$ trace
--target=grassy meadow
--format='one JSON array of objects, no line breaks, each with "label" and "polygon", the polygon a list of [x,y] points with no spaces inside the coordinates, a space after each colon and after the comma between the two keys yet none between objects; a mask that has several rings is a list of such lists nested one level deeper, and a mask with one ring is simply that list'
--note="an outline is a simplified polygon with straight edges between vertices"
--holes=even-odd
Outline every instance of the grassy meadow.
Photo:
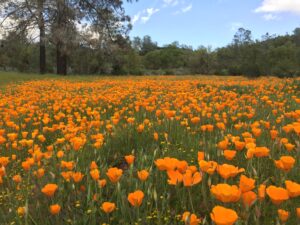
[{"label": "grassy meadow", "polygon": [[243,77],[192,76],[114,77],[60,77],[53,75],[40,75],[1,73],[0,81],[0,224],[37,225],[63,224],[86,225],[90,224],[161,225],[169,224],[204,225],[275,225],[280,224],[293,225],[300,224],[300,79],[261,78],[249,80]]}]

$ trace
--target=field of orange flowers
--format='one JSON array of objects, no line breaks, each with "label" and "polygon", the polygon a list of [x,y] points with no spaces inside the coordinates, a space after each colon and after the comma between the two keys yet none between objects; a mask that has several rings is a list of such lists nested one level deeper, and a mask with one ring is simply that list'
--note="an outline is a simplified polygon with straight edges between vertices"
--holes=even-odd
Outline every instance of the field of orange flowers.
[{"label": "field of orange flowers", "polygon": [[143,77],[125,79],[119,78],[101,79],[90,81],[46,80],[29,81],[18,84],[10,84],[0,91],[0,224],[44,225],[53,224],[129,224],[178,224],[255,225],[300,224],[300,80],[268,78],[253,80],[236,77]]}]

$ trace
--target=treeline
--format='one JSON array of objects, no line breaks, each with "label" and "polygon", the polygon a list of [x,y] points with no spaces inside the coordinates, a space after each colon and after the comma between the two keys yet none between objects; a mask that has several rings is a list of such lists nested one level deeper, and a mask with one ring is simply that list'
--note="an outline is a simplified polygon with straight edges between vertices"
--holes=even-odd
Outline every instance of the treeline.
[{"label": "treeline", "polygon": [[[177,42],[161,47],[148,36],[142,38],[136,37],[131,40],[125,36],[118,36],[118,38],[108,42],[99,42],[98,38],[88,36],[75,44],[68,51],[68,73],[77,74],[114,74],[119,75],[168,74],[173,74],[177,75],[188,74],[243,75],[250,76],[273,75],[283,77],[300,76],[300,28],[295,29],[293,33],[280,36],[266,34],[259,40],[253,40],[251,32],[241,27],[234,36],[232,42],[225,47],[214,49],[203,47],[196,49],[185,45],[181,45]],[[39,55],[40,47],[38,43],[29,40],[26,32],[20,33],[11,32],[1,41],[0,60],[0,68],[3,70],[17,70],[23,72],[39,72]],[[46,72],[51,73],[56,73],[57,53],[57,44],[47,41],[47,63]],[[47,37],[46,40],[52,40]]]}]

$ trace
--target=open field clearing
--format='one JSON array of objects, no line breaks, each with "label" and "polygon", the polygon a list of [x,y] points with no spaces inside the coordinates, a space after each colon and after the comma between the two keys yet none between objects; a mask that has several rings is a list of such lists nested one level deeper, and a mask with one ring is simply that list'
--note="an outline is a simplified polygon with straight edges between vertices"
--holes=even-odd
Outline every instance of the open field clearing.
[{"label": "open field clearing", "polygon": [[288,79],[266,78],[251,80],[239,77],[194,76],[178,77],[88,77],[84,79],[80,77],[65,78],[48,75],[43,78],[30,76],[20,80],[17,76],[13,82],[4,75],[0,75],[0,224],[46,224],[140,224],[233,225],[275,225],[280,224],[295,225],[300,223],[300,79]]}]

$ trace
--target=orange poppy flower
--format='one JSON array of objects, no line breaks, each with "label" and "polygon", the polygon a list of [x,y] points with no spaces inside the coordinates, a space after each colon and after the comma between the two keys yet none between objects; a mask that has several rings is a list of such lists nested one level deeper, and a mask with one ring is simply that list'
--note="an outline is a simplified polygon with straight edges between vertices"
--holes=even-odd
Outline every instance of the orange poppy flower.
[{"label": "orange poppy flower", "polygon": [[185,187],[189,187],[197,184],[201,182],[202,178],[202,175],[198,172],[192,173],[192,171],[188,169],[184,175],[183,176],[183,183]]},{"label": "orange poppy flower", "polygon": [[68,182],[70,182],[70,180],[72,176],[73,172],[71,171],[65,171],[67,172],[64,171],[62,172],[61,173],[62,177]]},{"label": "orange poppy flower", "polygon": [[131,155],[127,155],[126,157],[125,155],[125,159],[128,165],[134,164],[133,163],[135,159],[135,156]]},{"label": "orange poppy flower", "polygon": [[18,207],[17,212],[19,216],[24,216],[26,213],[26,207]]},{"label": "orange poppy flower", "polygon": [[214,128],[214,125],[210,124],[207,124],[206,127],[207,131],[212,132]]},{"label": "orange poppy flower", "polygon": [[45,170],[43,168],[39,168],[36,172],[35,175],[39,178],[43,177],[45,173]]},{"label": "orange poppy flower", "polygon": [[96,181],[97,180],[100,178],[100,171],[98,169],[94,169],[90,171],[90,176],[91,174],[92,179]]},{"label": "orange poppy flower", "polygon": [[162,159],[157,159],[155,162],[156,165],[158,169],[162,171],[167,170],[174,170],[176,168],[177,164],[177,162],[178,160],[174,158],[166,157]]},{"label": "orange poppy flower", "polygon": [[296,208],[296,214],[298,219],[300,219],[300,208]]},{"label": "orange poppy flower", "polygon": [[62,159],[61,164],[61,168],[67,168],[68,170],[72,170],[74,166],[74,162],[72,161],[68,161],[70,162],[64,161]]},{"label": "orange poppy flower", "polygon": [[282,223],[284,223],[288,220],[289,216],[289,212],[285,210],[281,209],[278,209],[278,212],[277,210],[279,218]]},{"label": "orange poppy flower", "polygon": [[292,151],[295,147],[296,146],[290,143],[288,143],[284,144],[284,145],[288,152],[289,150],[289,152]]},{"label": "orange poppy flower", "polygon": [[142,124],[140,124],[137,128],[138,133],[142,133],[144,129],[144,125]]},{"label": "orange poppy flower", "polygon": [[245,175],[241,175],[239,185],[240,188],[243,193],[246,192],[253,190],[255,187],[255,180],[251,178],[246,177]]},{"label": "orange poppy flower", "polygon": [[271,139],[274,140],[275,140],[278,135],[278,131],[276,130],[272,130],[270,131]]},{"label": "orange poppy flower", "polygon": [[289,181],[291,180],[286,180],[285,183],[287,191],[288,191],[289,197],[293,198],[296,197],[300,196],[300,184],[299,184],[295,182]]},{"label": "orange poppy flower", "polygon": [[237,141],[234,142],[235,146],[235,148],[238,152],[239,151],[243,150],[246,144],[245,142]]},{"label": "orange poppy flower", "polygon": [[84,175],[80,172],[74,172],[72,175],[72,177],[75,183],[81,182],[82,178],[83,180]]},{"label": "orange poppy flower", "polygon": [[198,225],[201,221],[201,219],[200,218],[196,218],[198,217],[194,214],[189,213],[191,212],[184,212],[182,216],[182,220],[185,224],[186,225]]},{"label": "orange poppy flower", "polygon": [[155,141],[157,141],[159,137],[159,136],[157,132],[154,132],[153,137]]},{"label": "orange poppy flower", "polygon": [[250,191],[242,193],[242,198],[244,206],[250,207],[250,206],[254,204],[254,203],[257,199],[257,197],[256,193],[252,191]]},{"label": "orange poppy flower", "polygon": [[234,159],[237,153],[235,150],[224,150],[224,156],[227,160],[231,161],[230,160]]},{"label": "orange poppy flower", "polygon": [[104,179],[100,179],[102,180],[98,180],[98,184],[99,188],[102,188],[106,186],[107,181]]},{"label": "orange poppy flower", "polygon": [[49,197],[52,197],[58,188],[59,187],[55,184],[51,184],[51,183],[46,185],[42,188],[41,192],[42,190],[42,193]]},{"label": "orange poppy flower", "polygon": [[111,167],[113,168],[109,168],[106,174],[111,182],[113,183],[117,183],[120,179],[123,173],[123,170],[121,169],[115,168],[117,167]]},{"label": "orange poppy flower", "polygon": [[183,173],[187,170],[188,166],[188,163],[184,160],[179,161],[179,159],[176,164],[176,167],[179,172]]},{"label": "orange poppy flower", "polygon": [[97,169],[98,167],[95,161],[92,161],[90,165],[90,170]]},{"label": "orange poppy flower", "polygon": [[270,150],[268,148],[264,147],[256,147],[254,148],[249,148],[247,152],[247,158],[250,159],[248,158],[253,158],[253,156],[258,157],[258,158],[270,156],[269,155]]},{"label": "orange poppy flower", "polygon": [[23,180],[22,179],[20,175],[14,175],[12,179],[13,179],[14,182],[19,183]]},{"label": "orange poppy flower", "polygon": [[191,172],[194,173],[198,171],[197,167],[193,165],[189,166],[188,166],[187,170],[193,171]]},{"label": "orange poppy flower", "polygon": [[266,190],[267,195],[268,195],[273,203],[273,204],[278,205],[284,201],[288,200],[289,199],[289,195],[287,190],[283,188],[274,186],[269,186]]},{"label": "orange poppy flower", "polygon": [[227,149],[229,144],[228,140],[222,140],[224,141],[220,141],[218,144],[218,148],[222,150],[223,150]]},{"label": "orange poppy flower", "polygon": [[217,225],[232,225],[238,220],[238,216],[236,212],[234,210],[230,209],[220,206],[215,206],[210,214],[210,216],[213,222]]},{"label": "orange poppy flower", "polygon": [[138,171],[137,174],[138,174],[138,178],[142,181],[146,181],[149,175],[149,172],[145,170],[140,170],[142,171]]},{"label": "orange poppy flower", "polygon": [[241,196],[241,192],[239,188],[235,185],[222,184],[218,184],[215,186],[216,185],[212,185],[210,191],[214,196],[215,198],[224,203],[235,202],[239,201],[239,200]]},{"label": "orange poppy flower", "polygon": [[274,161],[277,168],[286,172],[287,172],[293,168],[295,163],[295,159],[293,157],[289,156],[283,156],[278,160],[276,160]]},{"label": "orange poppy flower", "polygon": [[116,209],[116,207],[115,203],[107,202],[103,202],[105,203],[102,203],[101,209],[106,213],[108,214],[112,212]]},{"label": "orange poppy flower", "polygon": [[70,141],[72,144],[73,149],[76,151],[80,150],[84,145],[86,141],[86,140],[81,137],[75,137],[70,140]]},{"label": "orange poppy flower", "polygon": [[202,171],[207,173],[211,175],[214,173],[218,165],[217,162],[213,161],[210,161],[200,160],[199,163],[200,168]]},{"label": "orange poppy flower", "polygon": [[205,155],[203,151],[198,151],[197,155],[198,157],[198,163],[200,160],[204,160],[204,157]]},{"label": "orange poppy flower", "polygon": [[265,198],[266,189],[266,185],[262,184],[261,184],[258,189],[258,196],[260,201],[264,200]]},{"label": "orange poppy flower", "polygon": [[198,124],[200,121],[200,117],[195,117],[191,118],[192,125],[193,124]]},{"label": "orange poppy flower", "polygon": [[252,132],[255,137],[259,137],[261,135],[262,131],[262,130],[258,128],[254,128],[253,127]]},{"label": "orange poppy flower", "polygon": [[128,200],[131,205],[135,207],[139,207],[142,203],[144,197],[144,193],[140,190],[138,190],[132,193],[129,193],[128,198]]},{"label": "orange poppy flower", "polygon": [[60,150],[61,151],[58,151],[56,155],[58,159],[59,158],[62,158],[64,156],[64,152]]},{"label": "orange poppy flower", "polygon": [[50,208],[50,212],[52,215],[56,215],[60,213],[61,207],[59,204],[53,204],[55,205],[51,205]]},{"label": "orange poppy flower", "polygon": [[176,185],[182,182],[183,181],[183,177],[182,173],[181,173],[177,170],[169,170],[168,172],[167,170],[168,179],[169,177],[168,182],[168,184],[172,185]]},{"label": "orange poppy flower", "polygon": [[0,157],[0,166],[6,167],[8,165],[9,161],[9,157]]},{"label": "orange poppy flower", "polygon": [[217,170],[217,171],[219,174],[223,179],[227,179],[233,177],[234,177],[240,173],[244,172],[245,170],[242,168],[239,169],[239,168],[232,165],[226,164],[222,164],[224,165],[218,165]]}]

